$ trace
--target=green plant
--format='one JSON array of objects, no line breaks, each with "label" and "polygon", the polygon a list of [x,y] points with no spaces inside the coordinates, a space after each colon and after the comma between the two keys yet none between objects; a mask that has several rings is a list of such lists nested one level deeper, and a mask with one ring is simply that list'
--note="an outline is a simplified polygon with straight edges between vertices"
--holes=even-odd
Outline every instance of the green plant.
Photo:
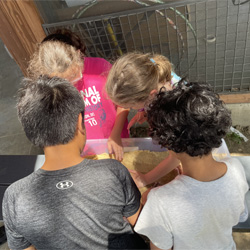
[{"label": "green plant", "polygon": [[227,134],[226,137],[227,139],[235,143],[240,144],[244,141],[244,139],[236,133],[235,132],[231,132]]}]

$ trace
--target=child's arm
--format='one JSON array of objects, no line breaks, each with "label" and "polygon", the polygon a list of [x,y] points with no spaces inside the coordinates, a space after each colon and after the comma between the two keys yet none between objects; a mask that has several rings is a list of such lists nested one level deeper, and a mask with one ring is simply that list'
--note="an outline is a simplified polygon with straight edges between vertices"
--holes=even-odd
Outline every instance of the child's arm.
[{"label": "child's arm", "polygon": [[121,135],[124,125],[125,122],[127,118],[129,111],[128,109],[124,109],[120,107],[117,107],[117,113],[115,123],[110,136],[108,139],[108,150],[110,154],[114,153],[117,160],[122,161],[123,157],[123,148],[121,139]]},{"label": "child's arm", "polygon": [[130,121],[127,127],[128,130],[136,123],[142,124],[143,123],[146,121],[147,121],[147,119],[145,111],[138,111],[135,115]]},{"label": "child's arm", "polygon": [[133,215],[129,217],[127,217],[128,222],[133,226],[135,225],[140,213],[142,208],[142,204],[140,204],[140,206],[136,213]]},{"label": "child's arm", "polygon": [[169,152],[169,155],[153,169],[149,172],[145,174],[143,174],[134,170],[130,170],[130,171],[132,174],[132,176],[138,188],[140,188],[152,183],[156,181],[170,172],[178,166],[180,165],[180,161]]}]

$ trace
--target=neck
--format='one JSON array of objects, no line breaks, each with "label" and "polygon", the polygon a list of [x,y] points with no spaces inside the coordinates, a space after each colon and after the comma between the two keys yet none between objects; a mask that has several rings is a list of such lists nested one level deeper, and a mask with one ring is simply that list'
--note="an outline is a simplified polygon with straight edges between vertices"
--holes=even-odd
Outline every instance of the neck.
[{"label": "neck", "polygon": [[227,169],[226,164],[221,162],[218,162],[214,160],[211,153],[208,155],[200,157],[192,157],[184,153],[180,153],[182,154],[177,154],[181,157],[178,157],[182,163],[183,170],[183,174],[193,178],[200,181],[206,182],[215,180],[221,177],[226,173]]},{"label": "neck", "polygon": [[70,167],[79,164],[83,159],[83,157],[81,157],[82,147],[78,146],[78,145],[74,140],[69,143],[64,145],[59,145],[47,147],[44,148],[45,158],[45,162],[43,166],[42,165],[42,169],[50,171],[53,171],[62,169]]}]

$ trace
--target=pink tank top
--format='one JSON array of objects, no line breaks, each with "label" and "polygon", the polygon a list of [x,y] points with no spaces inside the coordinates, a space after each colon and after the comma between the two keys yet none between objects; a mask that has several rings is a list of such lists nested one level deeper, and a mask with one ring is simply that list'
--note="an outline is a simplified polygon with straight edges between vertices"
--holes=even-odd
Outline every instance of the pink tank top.
[{"label": "pink tank top", "polygon": [[[78,90],[84,98],[85,106],[85,125],[86,129],[87,139],[99,139],[108,138],[110,135],[115,122],[116,114],[116,110],[114,105],[111,100],[109,100],[104,88],[105,86],[107,76],[110,69],[112,65],[104,59],[100,58],[84,57],[84,63],[83,78],[75,85]],[[125,138],[129,137],[127,129],[127,121],[123,129],[121,137]]]}]

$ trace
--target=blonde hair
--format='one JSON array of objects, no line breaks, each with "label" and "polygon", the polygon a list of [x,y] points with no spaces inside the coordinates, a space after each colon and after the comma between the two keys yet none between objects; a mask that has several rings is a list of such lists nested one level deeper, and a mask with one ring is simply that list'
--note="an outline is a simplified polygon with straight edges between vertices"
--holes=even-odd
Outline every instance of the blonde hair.
[{"label": "blonde hair", "polygon": [[156,54],[151,57],[156,63],[158,71],[159,77],[159,83],[169,82],[171,81],[171,77],[172,65],[168,59],[168,58],[162,55]]},{"label": "blonde hair", "polygon": [[107,81],[105,88],[108,95],[111,100],[115,103],[121,105],[128,104],[134,104],[147,101],[151,91],[158,88],[159,83],[171,80],[171,64],[167,58],[161,55],[144,54],[136,52],[133,53],[129,53],[120,57],[114,64],[111,69],[108,76]]},{"label": "blonde hair", "polygon": [[77,49],[72,46],[62,42],[58,41],[45,41],[39,45],[37,49],[31,59],[29,63],[28,70],[28,76],[33,79],[37,79],[41,75],[55,76],[62,77],[65,72],[70,69],[72,65],[76,66],[83,67],[83,60],[81,54]]}]

